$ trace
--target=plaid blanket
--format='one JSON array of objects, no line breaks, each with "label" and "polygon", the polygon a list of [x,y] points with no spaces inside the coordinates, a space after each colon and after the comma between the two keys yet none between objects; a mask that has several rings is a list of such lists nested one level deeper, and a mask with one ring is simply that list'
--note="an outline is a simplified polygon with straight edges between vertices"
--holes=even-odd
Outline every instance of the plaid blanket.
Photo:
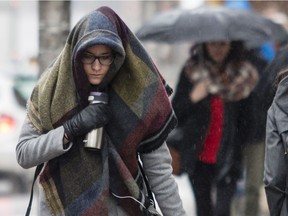
[{"label": "plaid blanket", "polygon": [[[108,215],[107,199],[112,193],[128,215],[144,215],[145,195],[143,188],[143,183],[137,163],[137,153],[148,153],[159,147],[176,124],[176,120],[167,93],[167,85],[151,59],[139,41],[117,14],[108,7],[101,7],[82,18],[71,31],[62,51],[56,59],[46,70],[40,78],[27,105],[28,116],[34,128],[43,134],[61,125],[75,114],[88,105],[88,96],[91,88],[78,57],[87,47],[97,44],[104,44],[110,46],[116,54],[115,60],[100,86],[104,89],[108,89],[109,99],[109,104],[113,113],[111,120],[105,128],[103,149],[99,152],[90,151],[84,148],[82,143],[83,137],[79,137],[68,152],[47,162],[40,176],[40,182],[44,190],[47,201],[53,215],[91,215],[104,216]],[[123,197],[131,197],[127,199]]]}]

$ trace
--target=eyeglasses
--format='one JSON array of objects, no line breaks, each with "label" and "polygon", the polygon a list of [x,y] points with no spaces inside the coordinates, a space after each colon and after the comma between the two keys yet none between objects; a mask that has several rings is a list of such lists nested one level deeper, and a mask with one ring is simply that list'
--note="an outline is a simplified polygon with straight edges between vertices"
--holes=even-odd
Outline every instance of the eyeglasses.
[{"label": "eyeglasses", "polygon": [[81,62],[85,64],[93,64],[97,58],[101,65],[103,65],[108,66],[112,64],[114,60],[114,55],[110,54],[100,56],[96,56],[88,52],[84,52],[82,56],[81,57]]}]

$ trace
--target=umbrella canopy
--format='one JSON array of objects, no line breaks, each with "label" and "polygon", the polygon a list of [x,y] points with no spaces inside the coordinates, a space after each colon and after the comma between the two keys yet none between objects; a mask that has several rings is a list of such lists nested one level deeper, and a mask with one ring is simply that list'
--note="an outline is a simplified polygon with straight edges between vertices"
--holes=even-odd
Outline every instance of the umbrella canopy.
[{"label": "umbrella canopy", "polygon": [[252,48],[258,47],[264,43],[262,42],[267,42],[269,41],[278,43],[281,45],[286,44],[288,41],[288,33],[284,26],[273,21],[269,19],[266,19],[264,20],[266,28],[269,28],[271,32],[270,36],[268,41],[261,41],[253,40],[252,39],[246,43],[247,47]]},{"label": "umbrella canopy", "polygon": [[[255,44],[257,42],[258,44],[271,40],[273,35],[273,31],[268,23],[272,22],[271,20],[253,12],[241,9],[233,9],[222,7],[200,7],[196,9],[176,9],[159,14],[154,18],[143,25],[136,33],[136,34],[140,40],[148,40],[157,42],[168,43],[188,42],[197,43],[212,41],[236,41],[238,40]],[[272,23],[274,27],[278,25],[280,29],[282,25]]]}]

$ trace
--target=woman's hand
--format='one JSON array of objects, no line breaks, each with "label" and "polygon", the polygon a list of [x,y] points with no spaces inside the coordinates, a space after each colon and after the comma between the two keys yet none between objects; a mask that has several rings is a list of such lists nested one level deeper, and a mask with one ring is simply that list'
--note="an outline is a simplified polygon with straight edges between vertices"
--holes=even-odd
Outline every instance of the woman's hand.
[{"label": "woman's hand", "polygon": [[190,94],[190,98],[193,103],[195,103],[206,97],[208,94],[208,87],[210,83],[210,81],[209,79],[205,79],[200,81],[199,81],[191,91]]},{"label": "woman's hand", "polygon": [[110,118],[111,114],[109,107],[107,104],[90,104],[80,112],[72,117],[73,118],[67,121],[63,124],[65,130],[65,134],[66,134],[69,141],[72,141],[75,137],[80,136],[87,133],[96,128],[98,128],[102,127],[107,124]]}]

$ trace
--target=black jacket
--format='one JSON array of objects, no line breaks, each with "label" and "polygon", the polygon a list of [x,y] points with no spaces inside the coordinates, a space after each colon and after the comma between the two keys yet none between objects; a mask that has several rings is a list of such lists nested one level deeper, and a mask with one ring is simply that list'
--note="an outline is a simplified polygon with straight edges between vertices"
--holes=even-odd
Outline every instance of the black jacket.
[{"label": "black jacket", "polygon": [[[174,97],[173,95],[172,105],[178,119],[178,127],[183,128],[183,138],[181,142],[178,142],[177,146],[172,146],[181,152],[181,165],[182,171],[192,175],[194,169],[195,163],[198,159],[199,152],[202,148],[210,122],[210,106],[211,94],[197,103],[192,103],[189,98],[189,93],[193,86],[187,79],[185,75],[182,70],[176,90]],[[240,144],[237,140],[236,137],[238,121],[239,109],[239,102],[226,102],[224,105],[224,128],[220,148],[217,159],[217,179],[220,180],[229,175],[233,178],[238,178],[240,173],[240,163],[241,155]],[[167,144],[172,145],[176,143],[170,143],[168,138]]]},{"label": "black jacket", "polygon": [[265,137],[265,132],[267,112],[269,107],[272,103],[273,97],[271,90],[272,82],[264,77],[266,73],[265,70],[268,64],[266,60],[262,58],[257,50],[251,50],[246,57],[257,69],[259,77],[259,80],[256,86],[249,96],[245,99],[241,100],[240,119],[241,119],[240,123],[241,133],[245,134],[247,135],[243,136],[239,133],[239,138],[242,144],[242,145],[246,145],[264,143]]}]

